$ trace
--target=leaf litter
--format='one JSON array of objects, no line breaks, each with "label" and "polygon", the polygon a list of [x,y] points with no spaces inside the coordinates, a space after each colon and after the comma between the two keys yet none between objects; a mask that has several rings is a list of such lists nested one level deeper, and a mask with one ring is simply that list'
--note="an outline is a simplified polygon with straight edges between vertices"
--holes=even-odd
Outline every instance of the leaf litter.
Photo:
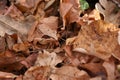
[{"label": "leaf litter", "polygon": [[0,61],[0,80],[120,80],[120,27],[119,29],[120,23],[120,0],[94,0],[96,1],[90,0],[1,0],[0,3]]}]

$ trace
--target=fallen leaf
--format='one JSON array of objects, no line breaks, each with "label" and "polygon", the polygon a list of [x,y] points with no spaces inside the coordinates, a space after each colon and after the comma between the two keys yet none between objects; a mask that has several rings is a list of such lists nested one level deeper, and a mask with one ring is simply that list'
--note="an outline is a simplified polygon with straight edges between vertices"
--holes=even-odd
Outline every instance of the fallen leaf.
[{"label": "fallen leaf", "polygon": [[91,80],[102,80],[102,78],[100,77],[95,77],[93,78],[89,79]]},{"label": "fallen leaf", "polygon": [[24,20],[24,17],[21,11],[18,9],[17,8],[14,4],[11,4],[11,5],[8,9],[4,15],[8,15],[14,19],[17,20]]},{"label": "fallen leaf", "polygon": [[30,55],[25,59],[26,60],[21,61],[21,64],[25,65],[26,68],[29,68],[34,65],[34,64],[36,60],[38,55],[34,53]]},{"label": "fallen leaf", "polygon": [[[1,80],[5,79],[11,79],[9,78],[13,79],[18,76],[11,73],[3,72],[0,71],[0,78]],[[3,78],[4,79],[2,79],[2,78]]]},{"label": "fallen leaf", "polygon": [[[120,25],[120,18],[119,20],[120,16],[120,11],[119,6],[118,6],[114,3],[112,1],[104,0],[100,0],[98,1],[100,2],[95,5],[97,10],[102,14],[103,14],[104,18],[105,21],[108,22],[113,23],[115,25]],[[115,3],[116,1],[119,2],[116,0],[117,1],[113,0]],[[110,5],[107,5],[108,4]]]},{"label": "fallen leaf", "polygon": [[43,53],[39,53],[38,56],[37,60],[36,61],[35,65],[42,66],[49,66],[54,68],[57,64],[62,62],[64,60],[62,58],[55,53],[53,52],[49,53],[48,51],[44,50]]},{"label": "fallen leaf", "polygon": [[104,79],[106,79],[106,73],[104,67],[100,64],[102,63],[88,63],[80,65],[80,68],[85,70],[92,76],[98,76]]},{"label": "fallen leaf", "polygon": [[16,0],[16,3],[15,3],[20,10],[24,12],[29,11],[30,12],[31,10],[31,14],[32,12],[33,14],[36,9],[38,5],[42,0]]},{"label": "fallen leaf", "polygon": [[65,50],[66,53],[68,58],[69,58],[71,63],[75,66],[78,66],[80,63],[80,61],[76,58],[73,56],[73,54],[71,46],[67,46],[69,45],[65,46],[64,50]]},{"label": "fallen leaf", "polygon": [[[83,26],[80,31],[78,35],[79,36],[75,36],[77,37],[71,40],[71,37],[69,40],[68,38],[66,44],[69,45],[69,44],[73,44],[73,50],[76,51],[74,50],[78,51],[77,50],[81,52],[87,53],[89,55],[93,55],[97,57],[105,60],[110,58],[110,57],[113,53],[116,56],[118,56],[119,52],[118,54],[119,51],[118,46],[118,40],[117,42],[118,38],[117,40],[118,37],[117,37],[119,29],[118,29],[114,26],[111,24],[101,21],[98,20],[87,26]],[[116,58],[119,59],[119,57]]]},{"label": "fallen leaf", "polygon": [[65,29],[65,27],[68,23],[69,24],[73,22],[77,22],[79,20],[79,16],[81,12],[80,11],[80,5],[79,0],[61,0],[60,3],[60,15],[62,16],[63,22],[63,29]]},{"label": "fallen leaf", "polygon": [[53,70],[51,76],[50,74],[50,79],[55,80],[89,80],[89,76],[85,71],[81,70],[81,71],[75,67],[69,66],[63,66],[63,67]]},{"label": "fallen leaf", "polygon": [[15,78],[17,79],[14,80],[23,80],[23,76],[21,75]]},{"label": "fallen leaf", "polygon": [[38,25],[38,29],[45,35],[49,36],[57,40],[58,39],[57,34],[58,20],[58,18],[53,16],[50,17],[46,18],[45,18],[42,20],[41,21],[42,24]]},{"label": "fallen leaf", "polygon": [[107,73],[107,80],[115,80],[115,65],[113,61],[105,61],[103,64],[103,66],[105,69]]},{"label": "fallen leaf", "polygon": [[30,44],[27,42],[23,42],[25,43],[18,43],[13,45],[12,49],[16,52],[25,52],[25,55],[29,55],[29,50]]},{"label": "fallen leaf", "polygon": [[0,3],[0,14],[4,14],[6,11],[7,5],[6,7],[7,1],[8,0],[1,0]]},{"label": "fallen leaf", "polygon": [[42,67],[44,66],[39,67],[41,66],[35,66],[33,67],[32,67],[29,69],[28,70],[25,74],[23,78],[23,80],[39,80],[37,79],[45,80],[49,79],[56,80],[89,80],[90,77],[89,76],[85,71],[81,70],[81,71],[75,67],[71,66],[64,66],[60,68],[54,69],[51,68],[46,66]]},{"label": "fallen leaf", "polygon": [[0,48],[0,52],[1,52],[5,51],[6,45],[5,38],[4,37],[0,37],[0,46],[1,44]]},{"label": "fallen leaf", "polygon": [[38,66],[34,66],[30,68],[26,71],[24,77],[23,75],[23,80],[40,80],[38,79],[43,80],[48,80],[49,77],[48,77],[51,70],[50,67],[45,66],[43,67]]},{"label": "fallen leaf", "polygon": [[12,34],[17,32],[21,34],[27,35],[28,32],[32,24],[33,23],[21,22],[15,21],[15,20],[7,16],[0,15],[0,28],[1,32],[0,30],[0,35],[3,36],[6,34],[4,33]]}]

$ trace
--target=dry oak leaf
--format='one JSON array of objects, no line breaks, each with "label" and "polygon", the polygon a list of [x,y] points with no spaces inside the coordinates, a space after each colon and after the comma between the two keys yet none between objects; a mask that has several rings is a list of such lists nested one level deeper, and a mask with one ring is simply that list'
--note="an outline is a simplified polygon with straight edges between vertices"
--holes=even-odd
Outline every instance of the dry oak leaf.
[{"label": "dry oak leaf", "polygon": [[39,22],[41,22],[42,23],[38,25],[38,29],[45,35],[49,36],[57,40],[58,39],[57,35],[58,21],[58,17],[51,16],[47,18],[45,18]]},{"label": "dry oak leaf", "polygon": [[86,53],[90,55],[93,55],[99,58],[106,60],[110,58],[111,56],[112,55],[118,59],[120,60],[120,54],[119,56],[120,49],[119,51],[120,45],[118,43],[118,33],[119,29],[117,28],[112,24],[104,22],[104,21],[103,21],[100,20],[96,21],[89,25],[83,26],[82,27],[78,35],[78,36],[75,37],[71,39],[72,38],[67,39],[66,44],[68,45],[72,44],[70,45],[73,45],[73,49],[74,51],[78,51],[84,53]]},{"label": "dry oak leaf", "polygon": [[33,22],[29,23],[25,21],[21,22],[23,21],[20,22],[16,21],[10,17],[2,15],[0,15],[0,28],[1,32],[0,30],[0,36],[4,36],[5,34],[6,33],[10,35],[10,34],[17,33],[17,32],[21,34],[27,35],[28,32],[30,28],[33,23],[31,23]]},{"label": "dry oak leaf", "polygon": [[45,50],[42,52],[44,53],[40,52],[39,52],[35,65],[42,66],[49,66],[53,68],[59,63],[60,63],[64,60],[54,52],[51,52],[51,53]]},{"label": "dry oak leaf", "polygon": [[64,66],[60,68],[56,68],[56,70],[54,67],[54,69],[47,66],[40,66],[42,67],[38,66],[34,66],[32,67],[26,71],[25,76],[24,74],[23,80],[50,80],[48,79],[53,80],[89,80],[90,77],[89,76],[85,71],[81,70],[81,71],[75,67],[71,66]]},{"label": "dry oak leaf", "polygon": [[104,68],[101,63],[88,63],[80,65],[80,67],[88,71],[88,73],[89,71],[91,75],[94,76],[98,76],[104,79],[106,79],[106,73]]},{"label": "dry oak leaf", "polygon": [[[103,14],[104,18],[104,19],[106,22],[110,22],[116,25],[116,24],[119,25],[120,25],[120,8],[119,4],[120,6],[120,1],[118,0],[100,0],[98,1],[100,2],[95,5],[97,10],[102,14]],[[115,4],[118,3],[118,5]],[[108,4],[109,4],[109,5],[108,6]]]},{"label": "dry oak leaf", "polygon": [[15,3],[18,8],[23,12],[27,12],[30,11],[31,13],[35,13],[34,12],[36,9],[38,5],[42,0],[16,0],[16,3]]},{"label": "dry oak leaf", "polygon": [[102,80],[102,77],[98,77],[100,76],[89,79],[91,80]]},{"label": "dry oak leaf", "polygon": [[38,66],[34,66],[30,68],[25,72],[25,73],[23,77],[23,80],[49,80],[49,76],[51,72],[51,68],[47,66],[42,67]]},{"label": "dry oak leaf", "polygon": [[16,20],[24,20],[24,17],[21,11],[13,4],[11,4],[11,5],[8,9],[4,15],[8,15]]},{"label": "dry oak leaf", "polygon": [[105,61],[103,64],[103,66],[105,69],[107,73],[107,80],[116,80],[115,75],[115,66],[114,61]]},{"label": "dry oak leaf", "polygon": [[22,64],[27,68],[29,68],[34,65],[35,62],[37,58],[37,54],[36,53],[32,53],[34,54],[29,55],[25,60],[21,61],[21,65]]},{"label": "dry oak leaf", "polygon": [[73,22],[77,22],[79,20],[79,16],[81,12],[80,11],[80,7],[79,0],[60,0],[60,15],[62,16],[63,22],[63,29],[65,29],[65,27],[68,23],[69,24]]},{"label": "dry oak leaf", "polygon": [[88,73],[82,70],[77,69],[76,67],[70,66],[64,66],[60,68],[58,68],[53,70],[51,76],[50,74],[50,79],[55,80],[89,80],[90,77],[88,76],[90,75],[86,74]]},{"label": "dry oak leaf", "polygon": [[8,78],[8,80],[11,79],[11,80],[15,78],[16,77],[18,76],[11,73],[4,72],[0,71],[0,80],[4,80],[3,79],[7,80]]}]

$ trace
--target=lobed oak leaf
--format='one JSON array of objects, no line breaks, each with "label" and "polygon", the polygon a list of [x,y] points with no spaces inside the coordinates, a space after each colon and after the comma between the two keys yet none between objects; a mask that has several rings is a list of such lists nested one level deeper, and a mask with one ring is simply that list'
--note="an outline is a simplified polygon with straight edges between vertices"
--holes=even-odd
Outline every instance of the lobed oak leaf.
[{"label": "lobed oak leaf", "polygon": [[[105,21],[108,22],[113,23],[113,24],[118,26],[119,24],[120,26],[120,18],[119,20],[120,16],[120,10],[119,6],[120,8],[119,4],[120,4],[119,0],[100,0],[98,1],[100,2],[95,5],[97,10],[102,14],[103,14],[104,18]],[[115,4],[118,3],[118,5]],[[108,4],[109,4],[109,5],[108,6]]]},{"label": "lobed oak leaf", "polygon": [[42,67],[38,66],[33,66],[35,67],[32,67],[28,69],[23,77],[23,80],[40,80],[38,79],[42,80],[46,80],[50,79],[55,80],[89,80],[90,77],[89,76],[85,71],[81,70],[81,71],[75,67],[71,66],[62,66],[64,67],[54,69],[47,66],[40,66]]},{"label": "lobed oak leaf", "polygon": [[83,26],[80,31],[77,37],[75,38],[70,42],[68,42],[71,40],[69,39],[68,38],[69,41],[66,42],[69,44],[66,45],[72,44],[73,46],[73,50],[76,51],[74,50],[86,53],[90,55],[92,55],[97,56],[97,57],[105,60],[110,58],[111,54],[112,55],[116,56],[117,59],[120,59],[119,55],[119,51],[120,52],[118,48],[119,48],[118,43],[118,33],[119,29],[117,28],[115,28],[117,27],[112,25],[114,24],[110,24],[103,21],[98,20],[87,26]]}]

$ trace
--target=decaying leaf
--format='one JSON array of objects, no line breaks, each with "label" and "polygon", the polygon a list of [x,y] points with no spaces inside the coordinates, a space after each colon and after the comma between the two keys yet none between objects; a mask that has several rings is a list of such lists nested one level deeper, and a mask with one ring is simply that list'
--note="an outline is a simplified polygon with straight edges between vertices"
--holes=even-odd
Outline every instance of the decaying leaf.
[{"label": "decaying leaf", "polygon": [[0,79],[2,80],[3,79],[7,79],[5,80],[9,79],[13,79],[18,76],[11,73],[3,72],[0,71]]},{"label": "decaying leaf", "polygon": [[28,69],[23,77],[23,80],[40,80],[38,79],[43,80],[48,80],[49,78],[50,73],[51,71],[50,67],[46,66],[42,67],[38,66],[34,66]]},{"label": "decaying leaf", "polygon": [[24,17],[21,11],[18,9],[17,8],[13,3],[8,9],[4,15],[8,15],[13,18],[17,20],[24,20]]},{"label": "decaying leaf", "polygon": [[6,6],[7,0],[0,0],[0,14],[4,14],[6,11],[6,9],[4,9],[8,6]]},{"label": "decaying leaf", "polygon": [[107,73],[107,80],[115,80],[115,65],[113,61],[107,61],[103,63],[103,67],[104,67]]},{"label": "decaying leaf", "polygon": [[69,66],[63,66],[63,67],[53,70],[51,76],[50,74],[50,79],[55,80],[89,80],[89,76],[85,71],[81,70],[81,71],[75,67]]},{"label": "decaying leaf", "polygon": [[68,45],[71,44],[73,45],[73,49],[74,51],[78,51],[86,53],[90,55],[93,55],[105,60],[106,59],[111,58],[109,57],[113,54],[112,53],[116,56],[117,56],[117,59],[119,59],[120,57],[118,57],[119,51],[118,40],[117,42],[118,38],[118,33],[119,29],[116,28],[113,24],[107,23],[103,21],[100,21],[98,20],[87,26],[83,26],[79,33],[77,37],[71,40],[71,38],[67,40],[66,44]]},{"label": "decaying leaf", "polygon": [[31,41],[34,39],[34,40],[37,39],[41,40],[42,36],[46,35],[47,36],[54,38],[56,40],[58,40],[57,32],[58,24],[58,17],[50,16],[52,17],[44,18],[40,21],[40,24],[38,24],[37,20],[31,28],[28,35],[28,40]]},{"label": "decaying leaf", "polygon": [[58,18],[56,17],[50,16],[52,17],[45,18],[40,22],[43,23],[39,25],[39,29],[43,34],[51,37],[57,40],[58,39],[57,34],[58,20]]},{"label": "decaying leaf", "polygon": [[12,34],[17,32],[21,34],[27,35],[28,32],[30,28],[32,23],[22,22],[15,21],[15,20],[7,16],[0,15],[0,28],[1,32],[0,30],[0,35],[3,36],[6,34],[4,33]]},{"label": "decaying leaf", "polygon": [[1,44],[0,48],[0,52],[1,52],[5,51],[6,45],[5,38],[4,37],[0,37],[0,46]]},{"label": "decaying leaf", "polygon": [[80,11],[80,7],[79,0],[61,0],[60,3],[60,13],[62,17],[63,21],[63,30],[65,28],[66,24],[69,24],[73,22],[77,22],[77,20],[79,20]]},{"label": "decaying leaf", "polygon": [[29,69],[28,70],[25,74],[25,77],[24,75],[23,80],[40,80],[38,79],[45,80],[51,79],[54,80],[89,80],[90,77],[89,76],[85,71],[81,70],[81,71],[75,67],[71,66],[64,66],[60,68],[54,69],[46,66],[42,67],[44,66],[39,67],[41,66],[35,66],[33,67],[32,67]]},{"label": "decaying leaf", "polygon": [[[104,18],[105,21],[108,22],[115,24],[114,25],[118,24],[116,25],[120,25],[120,9],[118,5],[120,4],[116,5],[114,2],[118,2],[120,1],[114,0],[109,1],[111,0],[100,0],[98,1],[101,2],[96,4],[96,8],[99,12],[103,14]],[[113,2],[111,1],[115,1]],[[109,5],[108,6],[108,4],[109,4]]]},{"label": "decaying leaf", "polygon": [[21,61],[21,64],[25,65],[26,68],[29,68],[34,65],[35,62],[37,58],[37,54],[34,53],[32,54],[25,59],[26,60]]},{"label": "decaying leaf", "polygon": [[91,80],[102,80],[102,78],[100,77],[96,77],[94,78],[89,79]]},{"label": "decaying leaf", "polygon": [[24,12],[31,10],[32,14],[34,11],[34,9],[35,11],[38,5],[40,1],[41,2],[43,0],[16,0],[16,3],[15,3],[20,10]]},{"label": "decaying leaf", "polygon": [[57,53],[53,52],[49,53],[49,52],[44,50],[43,53],[39,53],[38,56],[37,60],[35,64],[36,65],[42,66],[46,66],[55,67],[57,64],[62,62],[64,60],[59,56],[55,54]]}]

